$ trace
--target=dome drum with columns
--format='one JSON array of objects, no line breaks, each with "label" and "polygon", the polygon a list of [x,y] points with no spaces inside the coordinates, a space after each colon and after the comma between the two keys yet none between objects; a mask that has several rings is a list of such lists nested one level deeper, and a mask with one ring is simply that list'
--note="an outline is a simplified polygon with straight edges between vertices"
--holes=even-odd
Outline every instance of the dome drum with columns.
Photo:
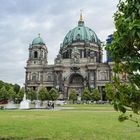
[{"label": "dome drum with columns", "polygon": [[104,91],[105,84],[111,80],[112,66],[107,63],[102,63],[102,51],[101,42],[94,31],[90,28],[86,27],[81,13],[80,18],[78,26],[72,29],[68,32],[64,38],[63,43],[61,43],[59,52],[54,61],[54,65],[49,65],[47,61],[47,55],[48,53],[47,48],[43,40],[40,35],[32,41],[32,43],[29,47],[29,58],[27,62],[26,71],[26,79],[25,83],[27,89],[32,88],[37,91],[38,91],[40,85],[45,86],[49,91],[52,87],[56,87],[59,91],[61,98],[66,99],[68,98],[70,93],[71,89],[76,89],[78,97],[81,97],[83,93],[83,88],[88,87],[89,89],[98,88],[101,93],[101,99],[104,100],[105,98],[105,89]]},{"label": "dome drum with columns", "polygon": [[85,26],[84,23],[82,16],[81,14],[80,19],[78,23],[78,26],[69,31],[66,35],[62,44],[61,45],[60,49],[60,53],[64,59],[71,58],[72,48],[77,47],[79,50],[80,54],[80,58],[86,58],[90,56],[90,52],[93,56],[93,52],[94,54],[97,59],[96,60],[97,62],[101,62],[102,57],[101,54],[102,54],[101,43],[96,34],[93,30]]}]

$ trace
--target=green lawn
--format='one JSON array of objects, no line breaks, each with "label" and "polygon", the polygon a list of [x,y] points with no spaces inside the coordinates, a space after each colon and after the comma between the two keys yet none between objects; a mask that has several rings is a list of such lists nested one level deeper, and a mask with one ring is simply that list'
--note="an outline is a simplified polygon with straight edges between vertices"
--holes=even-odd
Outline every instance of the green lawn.
[{"label": "green lawn", "polygon": [[67,110],[67,107],[72,107],[71,111],[72,110],[78,110],[81,111],[79,110],[83,111],[81,110],[94,111],[114,111],[113,107],[111,106],[113,105],[107,104],[67,104],[62,106],[65,108],[63,109]]},{"label": "green lawn", "polygon": [[[104,111],[83,110],[76,111],[78,107],[81,108],[85,107],[85,106],[74,106],[75,110],[63,110],[59,111],[53,110],[38,110],[40,111],[34,110],[29,110],[25,111],[21,110],[12,110],[14,111],[6,110],[1,110],[0,113],[0,137],[3,138],[11,138],[19,140],[20,139],[33,139],[48,140],[46,139],[53,140],[139,140],[140,138],[140,128],[137,128],[135,124],[131,122],[128,121],[123,123],[118,122],[117,119],[119,113],[111,111]],[[100,106],[96,106],[96,107],[100,108],[104,107],[102,105]],[[86,106],[87,107],[90,108],[90,106]]]}]

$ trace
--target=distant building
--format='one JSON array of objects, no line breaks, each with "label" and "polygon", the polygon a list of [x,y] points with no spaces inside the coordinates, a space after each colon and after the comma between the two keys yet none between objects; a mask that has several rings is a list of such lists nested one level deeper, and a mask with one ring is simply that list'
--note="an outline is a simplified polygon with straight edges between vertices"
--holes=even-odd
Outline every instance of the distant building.
[{"label": "distant building", "polygon": [[105,96],[105,84],[111,80],[112,70],[112,64],[104,63],[102,61],[102,51],[101,42],[94,31],[88,27],[86,27],[81,14],[80,19],[77,26],[69,31],[64,38],[63,42],[60,46],[59,52],[54,61],[54,65],[49,65],[47,59],[48,52],[47,47],[44,42],[40,35],[32,41],[32,43],[29,47],[29,57],[27,62],[27,66],[25,67],[26,71],[26,79],[25,81],[27,89],[32,88],[35,90],[38,90],[39,86],[42,85],[46,87],[49,91],[52,87],[56,87],[61,95],[61,98],[66,99],[68,98],[71,89],[77,89],[77,96],[82,96],[84,87],[88,87],[89,89],[98,88],[101,93],[101,99],[104,100]]},{"label": "distant building", "polygon": [[[111,33],[111,36],[110,34],[106,40],[106,44],[109,45],[112,43],[113,39],[113,35]],[[113,60],[110,55],[110,53],[111,52],[107,51],[107,62],[113,62]]]}]

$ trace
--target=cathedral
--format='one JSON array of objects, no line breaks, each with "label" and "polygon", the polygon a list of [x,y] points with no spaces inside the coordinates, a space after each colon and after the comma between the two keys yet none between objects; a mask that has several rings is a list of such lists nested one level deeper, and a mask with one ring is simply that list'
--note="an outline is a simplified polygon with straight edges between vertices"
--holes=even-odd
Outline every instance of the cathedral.
[{"label": "cathedral", "polygon": [[102,61],[102,46],[100,40],[94,31],[85,25],[83,18],[81,13],[78,23],[79,25],[69,31],[64,38],[63,43],[61,43],[58,55],[56,57],[53,65],[49,65],[47,60],[47,56],[48,52],[47,47],[44,42],[40,35],[31,42],[33,43],[29,45],[29,56],[26,67],[25,66],[26,72],[25,84],[27,91],[30,87],[37,91],[41,85],[45,87],[49,90],[53,87],[58,89],[61,99],[68,99],[69,95],[71,89],[76,89],[77,93],[77,96],[81,97],[85,87],[88,87],[89,89],[98,88],[101,94],[101,100],[105,100],[105,84],[111,80],[112,70],[112,62],[108,62],[104,63]]}]

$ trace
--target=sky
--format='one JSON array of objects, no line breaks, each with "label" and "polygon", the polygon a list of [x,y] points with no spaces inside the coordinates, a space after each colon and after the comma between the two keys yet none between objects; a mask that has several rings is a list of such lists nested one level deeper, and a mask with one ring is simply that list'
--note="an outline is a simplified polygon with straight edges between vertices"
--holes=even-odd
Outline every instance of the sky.
[{"label": "sky", "polygon": [[[11,83],[15,84],[16,83],[23,86],[25,81],[25,70],[26,62],[28,59],[28,53],[29,44],[31,44],[33,39],[37,37],[39,32],[45,43],[48,49],[48,63],[53,65],[55,57],[58,53],[60,47],[60,43],[62,43],[65,36],[68,32],[70,30],[77,26],[81,8],[83,15],[84,21],[86,26],[94,30],[100,40],[104,42],[109,34],[112,34],[115,29],[113,19],[113,15],[117,9],[116,7],[119,1],[120,0],[0,0],[1,4],[0,5],[0,80]],[[105,55],[104,60],[105,62]]]}]

